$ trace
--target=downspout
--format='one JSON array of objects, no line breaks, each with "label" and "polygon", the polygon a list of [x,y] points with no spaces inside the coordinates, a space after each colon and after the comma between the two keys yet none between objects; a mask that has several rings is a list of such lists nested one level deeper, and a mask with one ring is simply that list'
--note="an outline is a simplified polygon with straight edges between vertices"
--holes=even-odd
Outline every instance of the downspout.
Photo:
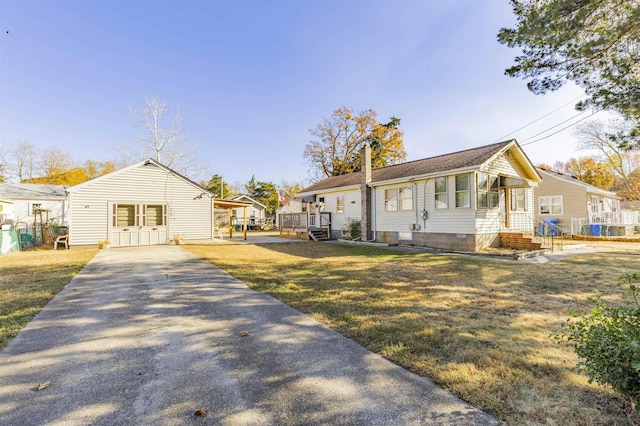
[{"label": "downspout", "polygon": [[371,195],[372,189],[370,185],[372,180],[371,173],[372,173],[371,162],[371,147],[366,143],[361,150],[361,181],[360,185],[361,195],[361,241],[370,241],[372,216],[371,212],[372,204],[372,197]]}]

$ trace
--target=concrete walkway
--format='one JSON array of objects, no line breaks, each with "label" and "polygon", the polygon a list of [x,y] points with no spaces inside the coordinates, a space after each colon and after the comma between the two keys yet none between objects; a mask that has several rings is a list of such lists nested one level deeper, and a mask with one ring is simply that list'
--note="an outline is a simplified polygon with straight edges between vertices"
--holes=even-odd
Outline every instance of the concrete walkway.
[{"label": "concrete walkway", "polygon": [[[497,424],[496,419],[479,411],[431,383],[388,362],[297,311],[268,296],[256,292],[209,263],[176,246],[156,246],[101,251],[71,283],[0,353],[0,425],[44,424],[165,425],[198,424],[247,425],[306,425],[310,424],[389,425],[431,424],[454,425]],[[206,417],[194,416],[195,409],[206,408]],[[36,385],[49,382],[48,388],[38,391]]]}]

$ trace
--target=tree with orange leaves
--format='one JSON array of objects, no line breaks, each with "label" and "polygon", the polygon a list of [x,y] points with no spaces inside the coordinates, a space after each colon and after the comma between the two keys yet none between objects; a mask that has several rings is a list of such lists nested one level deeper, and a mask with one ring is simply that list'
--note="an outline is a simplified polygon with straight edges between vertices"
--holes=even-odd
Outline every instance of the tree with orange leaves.
[{"label": "tree with orange leaves", "polygon": [[358,171],[360,167],[360,150],[366,143],[372,146],[372,167],[380,167],[400,163],[406,160],[406,153],[403,142],[403,132],[398,129],[400,119],[392,117],[389,123],[383,124],[377,122],[377,113],[370,109],[356,113],[345,107],[340,107],[314,129],[309,130],[313,138],[305,147],[304,157],[317,178],[342,175]]}]

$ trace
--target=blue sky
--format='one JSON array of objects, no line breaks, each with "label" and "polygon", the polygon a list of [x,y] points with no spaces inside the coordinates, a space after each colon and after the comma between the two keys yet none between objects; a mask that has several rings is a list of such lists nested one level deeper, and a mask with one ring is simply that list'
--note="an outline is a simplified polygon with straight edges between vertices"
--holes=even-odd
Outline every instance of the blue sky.
[{"label": "blue sky", "polygon": [[[73,154],[75,160],[111,160],[121,156],[115,146],[132,144],[140,130],[127,107],[141,108],[145,96],[153,96],[181,109],[185,127],[210,175],[216,172],[232,183],[246,183],[254,174],[258,180],[274,182],[304,180],[308,175],[302,154],[311,129],[340,106],[375,110],[381,123],[393,116],[400,117],[409,161],[489,144],[583,94],[579,88],[569,87],[541,97],[528,92],[525,82],[503,75],[519,52],[496,43],[498,29],[516,23],[507,0],[395,1],[177,1],[0,1],[0,145],[26,139],[43,148],[54,146]],[[533,162],[550,164],[578,155],[570,129],[547,139],[523,147]],[[571,105],[512,135],[521,142],[577,114]]]}]

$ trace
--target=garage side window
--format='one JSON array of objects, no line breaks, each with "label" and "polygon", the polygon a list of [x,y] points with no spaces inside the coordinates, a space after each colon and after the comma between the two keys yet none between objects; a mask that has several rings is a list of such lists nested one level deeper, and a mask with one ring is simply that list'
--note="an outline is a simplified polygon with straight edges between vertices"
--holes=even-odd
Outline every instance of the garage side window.
[{"label": "garage side window", "polygon": [[137,206],[132,204],[114,204],[113,221],[113,226],[119,227],[136,226],[136,214]]},{"label": "garage side window", "polygon": [[166,225],[166,206],[162,205],[146,205],[146,226],[162,226]]}]

